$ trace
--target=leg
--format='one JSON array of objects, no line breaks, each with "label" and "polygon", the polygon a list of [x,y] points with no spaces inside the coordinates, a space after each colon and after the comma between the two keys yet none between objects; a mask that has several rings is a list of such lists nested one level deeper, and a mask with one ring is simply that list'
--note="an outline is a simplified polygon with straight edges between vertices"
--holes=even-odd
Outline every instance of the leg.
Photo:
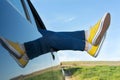
[{"label": "leg", "polygon": [[48,52],[50,52],[51,48],[58,50],[77,50],[84,51],[85,45],[85,41],[80,39],[78,39],[68,36],[57,33],[54,33],[54,34],[50,36],[49,34],[49,36],[47,35],[43,37],[36,40],[25,43],[24,43],[28,57],[30,58],[28,59],[32,59],[40,55],[44,54]]},{"label": "leg", "polygon": [[[84,51],[85,45],[85,40],[77,39],[73,37],[66,35],[58,33],[54,33],[56,34],[51,35],[53,36],[47,37],[47,39],[46,43],[51,46],[51,47],[56,49],[59,50],[77,50]],[[83,35],[84,37],[84,34]]]},{"label": "leg", "polygon": [[[51,51],[51,47],[52,48],[59,50],[79,50],[83,51],[85,47],[85,41],[83,40],[74,38],[69,36],[54,32],[49,31],[45,31],[44,35],[45,34],[43,37],[36,40],[24,43],[24,46],[23,44],[19,44],[15,42],[8,40],[2,37],[0,37],[0,41],[5,49],[11,53],[10,55],[15,59],[15,60],[22,68],[25,67],[29,60],[30,59],[32,59],[36,57]],[[84,33],[83,36],[85,36]]]},{"label": "leg", "polygon": [[24,43],[24,45],[26,50],[27,56],[28,54],[29,59],[32,59],[39,56],[44,54],[50,52],[51,49],[50,44],[49,46],[46,42],[47,39],[44,37],[31,41]]},{"label": "leg", "polygon": [[84,36],[85,31],[83,30],[79,31],[67,32],[55,32],[41,29],[38,29],[40,33],[44,36],[49,35],[53,35],[51,34],[57,33],[63,35],[69,36],[77,39],[85,40],[85,34]]},{"label": "leg", "polygon": [[[88,30],[88,34],[85,33],[87,32],[83,32],[81,35],[83,36],[78,37],[78,33],[79,33],[78,31],[76,36],[76,32],[69,32],[71,33],[65,32],[55,32],[44,30],[40,30],[41,34],[43,34],[43,37],[36,40],[25,43],[24,44],[24,45],[19,44],[11,41],[4,38],[0,37],[0,41],[4,48],[5,48],[10,52],[12,56],[17,62],[21,67],[25,67],[25,66],[28,62],[28,56],[31,60],[32,59],[40,55],[44,54],[51,51],[49,50],[52,48],[54,48],[58,50],[77,50],[84,51],[84,50],[88,52],[91,55],[95,57],[96,57],[105,38],[105,34],[110,23],[110,15],[108,12],[97,24],[90,29],[90,33]],[[85,36],[87,35],[87,37]],[[85,38],[86,37],[86,40]]]},{"label": "leg", "polygon": [[36,57],[46,53],[49,52],[50,52],[51,48],[53,48],[59,50],[72,50],[87,51],[91,56],[96,57],[97,57],[98,54],[103,42],[105,38],[105,37],[103,38],[100,44],[101,45],[95,46],[91,45],[90,43],[85,41],[85,40],[78,39],[65,35],[57,33],[54,33],[53,35],[45,37],[43,37],[33,41],[25,43],[24,45],[26,49],[27,54],[30,59],[32,59]]},{"label": "leg", "polygon": [[62,34],[65,35],[70,36],[77,39],[85,40],[85,31],[83,30],[79,31],[69,32],[57,32],[62,35]]},{"label": "leg", "polygon": [[[99,45],[104,35],[109,27],[110,23],[110,13],[106,13],[102,18],[103,19],[101,19],[93,26],[88,30],[84,31],[85,30],[81,31],[69,32],[55,32],[60,34],[62,35],[65,35],[73,37],[78,39],[85,40],[92,44],[96,46]],[[38,29],[40,33],[44,36],[45,36],[49,34],[50,35],[56,33],[52,31],[41,30],[43,29]],[[85,31],[85,36],[83,36],[83,35]]]},{"label": "leg", "polygon": [[[55,33],[55,34],[49,37],[48,36],[46,40],[48,41],[46,41],[48,44],[49,45],[53,48],[57,49],[58,50],[72,50],[85,51],[90,55],[94,57],[97,57],[98,54],[104,41],[105,37],[105,34],[101,41],[99,45],[95,46],[84,40],[79,39],[71,37],[72,36],[64,35],[59,33]],[[85,33],[83,35],[85,38]]]}]

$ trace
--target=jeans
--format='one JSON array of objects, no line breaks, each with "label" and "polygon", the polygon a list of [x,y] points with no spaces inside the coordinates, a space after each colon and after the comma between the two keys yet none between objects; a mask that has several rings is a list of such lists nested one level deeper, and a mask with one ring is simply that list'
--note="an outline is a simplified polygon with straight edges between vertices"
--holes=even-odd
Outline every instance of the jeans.
[{"label": "jeans", "polygon": [[75,50],[84,51],[85,47],[85,32],[84,30],[72,32],[56,32],[45,30],[39,29],[39,32],[44,36],[42,37],[32,41],[26,42],[24,44],[26,50],[27,56],[28,54],[29,59],[32,59],[46,53],[50,52],[52,48],[54,51],[65,50]]}]

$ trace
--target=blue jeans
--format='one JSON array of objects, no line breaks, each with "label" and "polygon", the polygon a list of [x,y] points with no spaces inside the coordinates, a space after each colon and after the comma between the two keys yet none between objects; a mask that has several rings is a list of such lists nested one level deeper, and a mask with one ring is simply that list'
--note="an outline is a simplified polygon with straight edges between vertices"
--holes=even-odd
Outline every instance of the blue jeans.
[{"label": "blue jeans", "polygon": [[28,55],[29,59],[32,59],[46,53],[50,52],[52,48],[54,51],[65,50],[75,50],[84,51],[85,47],[85,32],[84,30],[80,31],[70,32],[56,32],[45,30],[39,29],[39,32],[44,36],[35,40],[24,43],[27,55]]}]

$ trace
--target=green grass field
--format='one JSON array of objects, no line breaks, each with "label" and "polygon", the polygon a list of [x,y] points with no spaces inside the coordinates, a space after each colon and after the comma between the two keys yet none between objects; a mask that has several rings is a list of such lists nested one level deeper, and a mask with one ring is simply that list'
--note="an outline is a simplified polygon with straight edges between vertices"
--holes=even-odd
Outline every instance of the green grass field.
[{"label": "green grass field", "polygon": [[[70,76],[71,75],[69,80],[120,80],[120,62],[118,61],[97,61],[99,62],[91,61],[83,61],[79,62],[81,61],[77,62],[78,61],[74,62],[63,62],[61,63],[61,67],[63,67],[66,72],[70,72]],[[28,74],[30,75],[26,75],[22,78],[24,79],[17,79],[19,80],[63,80],[63,77],[61,77],[62,75],[60,74],[62,74],[60,69],[56,67],[54,67],[52,72],[48,70],[39,71],[34,73]],[[53,78],[54,75],[54,79]]]},{"label": "green grass field", "polygon": [[[95,67],[91,66],[93,67],[88,66],[90,67],[84,66],[86,67],[83,66],[81,67],[67,68],[68,71],[69,69],[72,75],[72,78],[74,78],[70,80],[120,80],[120,67],[118,66],[93,66]],[[59,74],[60,74],[60,71],[55,71],[53,75],[53,73],[51,74],[51,72],[49,72],[42,74],[32,77],[25,79],[26,80],[45,80],[43,79],[47,80],[48,77],[48,80],[49,80],[53,79],[50,77],[52,76],[50,75],[58,76],[54,78],[57,78],[53,80],[62,80],[62,79]]]},{"label": "green grass field", "polygon": [[24,75],[20,75],[15,77],[9,80],[63,80],[64,77],[60,66],[59,65],[57,66],[51,67],[41,70],[28,74]]},{"label": "green grass field", "polygon": [[70,71],[72,75],[72,78],[75,80],[120,80],[120,67],[118,66],[101,66],[87,67],[86,66],[84,67],[68,68]]},{"label": "green grass field", "polygon": [[60,70],[55,70],[53,71],[49,71],[38,75],[34,76],[24,79],[25,80],[62,80],[62,79],[61,75],[62,77],[61,73],[62,74]]},{"label": "green grass field", "polygon": [[[120,64],[120,63],[116,62],[117,63],[107,62],[89,62],[91,63],[86,62],[82,62],[78,63],[78,62],[76,63],[73,62],[69,63],[66,68],[64,69],[69,70],[70,73],[71,71],[71,79],[69,80],[120,80],[120,66],[117,64]],[[84,65],[81,66],[77,66],[81,64],[82,64]],[[71,65],[71,67],[68,66],[69,65]],[[65,64],[67,64],[66,62]],[[102,64],[99,64],[100,63]],[[90,65],[87,65],[88,64]]]}]

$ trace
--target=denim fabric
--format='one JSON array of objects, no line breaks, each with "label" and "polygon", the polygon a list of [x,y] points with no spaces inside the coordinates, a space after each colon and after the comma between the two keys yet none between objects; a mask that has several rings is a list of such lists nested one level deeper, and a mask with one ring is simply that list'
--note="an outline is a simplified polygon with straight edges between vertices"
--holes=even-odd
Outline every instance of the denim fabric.
[{"label": "denim fabric", "polygon": [[83,31],[68,32],[56,32],[45,30],[39,29],[39,32],[44,36],[40,38],[29,42],[24,43],[27,55],[28,55],[29,59],[32,59],[39,56],[40,55],[47,53],[51,51],[51,49],[60,50],[75,50],[84,51],[85,45],[85,31],[81,30]]}]

